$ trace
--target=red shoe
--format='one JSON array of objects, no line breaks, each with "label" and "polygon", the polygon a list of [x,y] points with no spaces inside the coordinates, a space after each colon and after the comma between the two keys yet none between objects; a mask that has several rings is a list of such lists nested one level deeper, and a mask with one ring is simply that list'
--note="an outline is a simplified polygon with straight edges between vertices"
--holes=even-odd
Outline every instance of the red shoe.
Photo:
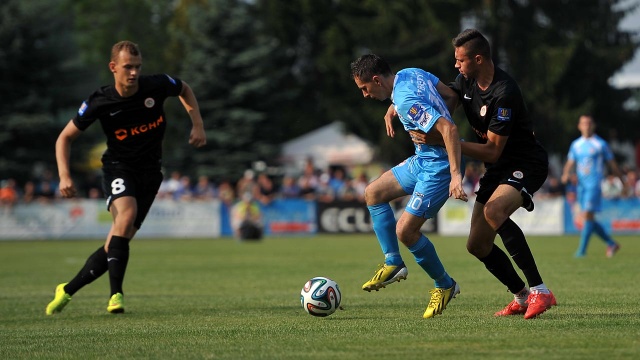
[{"label": "red shoe", "polygon": [[524,314],[527,312],[527,306],[521,306],[515,299],[510,303],[503,309],[502,310],[495,313],[494,316],[498,317],[503,316],[515,315]]},{"label": "red shoe", "polygon": [[617,244],[612,245],[607,247],[606,256],[609,258],[613,257],[620,248],[620,245],[616,243]]},{"label": "red shoe", "polygon": [[524,318],[529,319],[534,318],[549,309],[553,306],[557,305],[557,302],[553,294],[553,293],[546,294],[535,292],[531,292],[528,298],[527,302],[528,306],[525,313]]}]

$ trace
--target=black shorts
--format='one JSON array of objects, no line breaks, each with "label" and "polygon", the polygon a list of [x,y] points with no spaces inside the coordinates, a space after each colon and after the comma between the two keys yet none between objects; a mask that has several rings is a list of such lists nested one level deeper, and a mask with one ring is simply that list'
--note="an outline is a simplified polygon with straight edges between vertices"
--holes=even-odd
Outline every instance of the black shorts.
[{"label": "black shorts", "polygon": [[548,163],[537,164],[525,163],[524,165],[516,166],[510,166],[490,167],[480,180],[476,200],[478,202],[484,204],[489,200],[499,185],[506,184],[512,186],[521,193],[523,200],[522,207],[531,212],[534,206],[532,196],[545,183],[548,173]]},{"label": "black shorts", "polygon": [[131,196],[135,198],[137,203],[137,215],[133,225],[139,230],[156,196],[163,179],[162,173],[159,169],[147,170],[138,170],[122,164],[103,166],[103,180],[102,184],[104,193],[107,197],[107,210],[109,210],[111,203],[116,199],[125,196]]}]

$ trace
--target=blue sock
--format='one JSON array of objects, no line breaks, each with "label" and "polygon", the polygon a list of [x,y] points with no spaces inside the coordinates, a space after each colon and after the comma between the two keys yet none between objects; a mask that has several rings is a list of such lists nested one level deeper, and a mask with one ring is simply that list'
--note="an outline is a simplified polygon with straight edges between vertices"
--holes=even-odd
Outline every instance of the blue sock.
[{"label": "blue sock", "polygon": [[592,233],[593,233],[594,227],[594,221],[590,220],[585,220],[583,229],[582,230],[581,234],[579,247],[577,253],[577,255],[582,255],[586,254],[586,250]]},{"label": "blue sock", "polygon": [[376,235],[382,251],[385,256],[385,265],[399,265],[403,263],[403,261],[399,251],[399,246],[396,234],[396,221],[393,211],[388,203],[387,203],[368,206],[374,231]]},{"label": "blue sock", "polygon": [[425,236],[421,235],[420,239],[413,245],[409,249],[415,257],[416,261],[434,281],[437,288],[449,288],[453,285],[453,281],[446,271],[437,254],[434,246],[430,240]]},{"label": "blue sock", "polygon": [[611,237],[605,230],[601,225],[600,223],[594,220],[594,229],[595,233],[605,241],[607,245],[611,246],[615,245],[615,242]]}]

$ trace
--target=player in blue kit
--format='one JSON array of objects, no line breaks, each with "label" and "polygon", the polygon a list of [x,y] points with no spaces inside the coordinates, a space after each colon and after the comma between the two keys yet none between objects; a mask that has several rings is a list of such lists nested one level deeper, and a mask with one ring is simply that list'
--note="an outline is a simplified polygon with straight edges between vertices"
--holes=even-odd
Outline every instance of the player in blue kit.
[{"label": "player in blue kit", "polygon": [[[450,196],[466,201],[467,197],[462,187],[461,152],[458,130],[453,122],[443,99],[439,96],[437,87],[447,87],[434,75],[417,68],[403,69],[394,75],[386,61],[376,55],[368,54],[356,59],[351,65],[351,75],[364,97],[382,101],[390,98],[406,131],[418,129],[426,133],[438,132],[444,140],[444,146],[424,145],[415,144],[415,154],[382,175],[368,185],[365,191],[365,200],[371,215],[373,227],[385,257],[385,263],[376,272],[373,278],[362,286],[365,291],[377,290],[389,284],[406,278],[408,272],[399,251],[398,239],[412,252],[416,261],[435,282],[435,289],[431,290],[431,299],[422,317],[429,318],[442,313],[451,299],[459,293],[459,286],[445,270],[432,243],[420,230],[426,219],[434,217]],[[411,194],[406,208],[397,223],[389,201]]]},{"label": "player in blue kit", "polygon": [[621,178],[621,173],[610,148],[605,140],[595,134],[595,122],[592,116],[582,115],[579,119],[578,128],[582,136],[573,141],[570,147],[566,163],[563,169],[561,181],[566,184],[574,168],[578,178],[577,198],[584,220],[579,246],[575,256],[580,258],[585,256],[590,237],[595,232],[607,245],[606,256],[611,257],[619,250],[620,245],[614,241],[604,228],[595,218],[595,213],[600,211],[602,194],[601,183],[605,175],[605,165],[608,164],[615,175]]}]

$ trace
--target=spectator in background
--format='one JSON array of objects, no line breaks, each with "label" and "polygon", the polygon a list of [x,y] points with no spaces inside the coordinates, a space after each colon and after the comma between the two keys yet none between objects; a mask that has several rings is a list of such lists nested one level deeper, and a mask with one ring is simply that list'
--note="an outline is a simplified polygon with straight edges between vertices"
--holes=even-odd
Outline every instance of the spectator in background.
[{"label": "spectator in background", "polygon": [[358,191],[355,186],[354,182],[350,177],[345,177],[343,184],[339,189],[337,195],[338,199],[345,201],[358,201],[359,197]]},{"label": "spectator in background", "polygon": [[277,194],[277,190],[273,181],[266,173],[259,173],[257,180],[257,185],[255,189],[254,196],[261,204],[267,206],[275,199]]},{"label": "spectator in background", "polygon": [[179,182],[177,189],[173,193],[173,199],[177,201],[189,201],[193,199],[193,196],[191,180],[189,176],[184,175],[180,177]]},{"label": "spectator in background", "polygon": [[635,149],[634,153],[635,157],[635,170],[636,168],[639,172],[640,170],[640,138],[637,138],[635,142]]},{"label": "spectator in background", "polygon": [[253,197],[251,193],[246,192],[242,194],[241,200],[232,207],[231,212],[231,223],[234,234],[235,237],[240,240],[257,240],[261,239],[263,234],[262,215],[259,204]]},{"label": "spectator in background", "polygon": [[302,173],[298,180],[299,185],[302,190],[304,198],[311,194],[314,193],[319,185],[319,177],[313,164],[312,159],[308,158]]},{"label": "spectator in background", "polygon": [[357,201],[361,202],[365,202],[365,190],[369,182],[366,172],[363,171],[354,179],[353,184],[354,189],[355,187]]},{"label": "spectator in background", "polygon": [[316,200],[316,193],[318,185],[312,177],[302,175],[298,180],[300,189],[300,197],[306,200]]},{"label": "spectator in background", "polygon": [[293,199],[301,197],[301,190],[296,180],[296,178],[290,175],[285,175],[282,180],[282,184],[279,191],[280,197],[284,199]]},{"label": "spectator in background", "polygon": [[41,202],[49,202],[53,201],[56,197],[56,189],[51,186],[53,186],[52,182],[48,181],[41,181],[37,189],[36,194],[36,199]]},{"label": "spectator in background", "polygon": [[625,191],[624,196],[627,198],[631,198],[640,197],[640,181],[638,181],[638,175],[636,171],[632,170],[627,170],[625,177],[625,187],[624,185]]},{"label": "spectator in background", "polygon": [[601,183],[601,189],[602,197],[606,199],[618,199],[622,198],[625,191],[624,187],[624,183],[618,176],[611,174],[607,174]]},{"label": "spectator in background", "polygon": [[255,178],[255,172],[250,169],[245,170],[242,178],[237,181],[236,188],[236,194],[240,195],[246,193],[255,194],[256,192],[257,184]]},{"label": "spectator in background", "polygon": [[33,202],[36,198],[36,187],[34,182],[32,181],[27,181],[23,187],[22,200],[23,203],[29,203]]},{"label": "spectator in background", "polygon": [[230,207],[236,199],[234,188],[229,180],[224,179],[226,180],[222,180],[218,186],[218,198],[226,205]]},{"label": "spectator in background", "polygon": [[216,195],[216,190],[214,185],[210,182],[209,178],[205,175],[200,175],[196,184],[193,188],[193,197],[195,200],[204,201],[215,199]]},{"label": "spectator in background", "polygon": [[582,136],[571,143],[561,179],[563,183],[567,183],[574,168],[577,175],[577,197],[584,220],[583,228],[581,232],[580,243],[575,255],[579,258],[585,256],[590,237],[594,231],[607,245],[606,256],[611,257],[619,250],[620,245],[614,241],[606,230],[595,218],[595,213],[601,210],[601,199],[604,194],[605,188],[602,184],[606,163],[618,177],[621,175],[613,154],[607,142],[595,133],[596,123],[591,115],[581,115],[577,126]]},{"label": "spectator in background", "polygon": [[336,167],[331,171],[329,173],[330,176],[329,181],[329,186],[331,187],[334,194],[340,194],[344,185],[346,181],[346,175],[344,169],[340,167]]},{"label": "spectator in background", "polygon": [[329,203],[333,202],[336,198],[336,194],[333,189],[330,185],[330,178],[329,174],[325,173],[320,176],[318,186],[315,190],[315,195],[317,201],[325,203]]},{"label": "spectator in background", "polygon": [[564,196],[565,192],[565,188],[559,178],[550,174],[542,188],[540,193],[540,197],[545,198],[555,198]]},{"label": "spectator in background", "polygon": [[163,180],[159,188],[157,198],[162,199],[169,199],[173,198],[174,194],[180,187],[180,183],[181,173],[178,171],[172,171],[169,178]]},{"label": "spectator in background", "polygon": [[4,213],[9,213],[18,201],[19,197],[16,185],[15,179],[11,178],[4,180],[0,181],[0,208],[2,208]]}]

